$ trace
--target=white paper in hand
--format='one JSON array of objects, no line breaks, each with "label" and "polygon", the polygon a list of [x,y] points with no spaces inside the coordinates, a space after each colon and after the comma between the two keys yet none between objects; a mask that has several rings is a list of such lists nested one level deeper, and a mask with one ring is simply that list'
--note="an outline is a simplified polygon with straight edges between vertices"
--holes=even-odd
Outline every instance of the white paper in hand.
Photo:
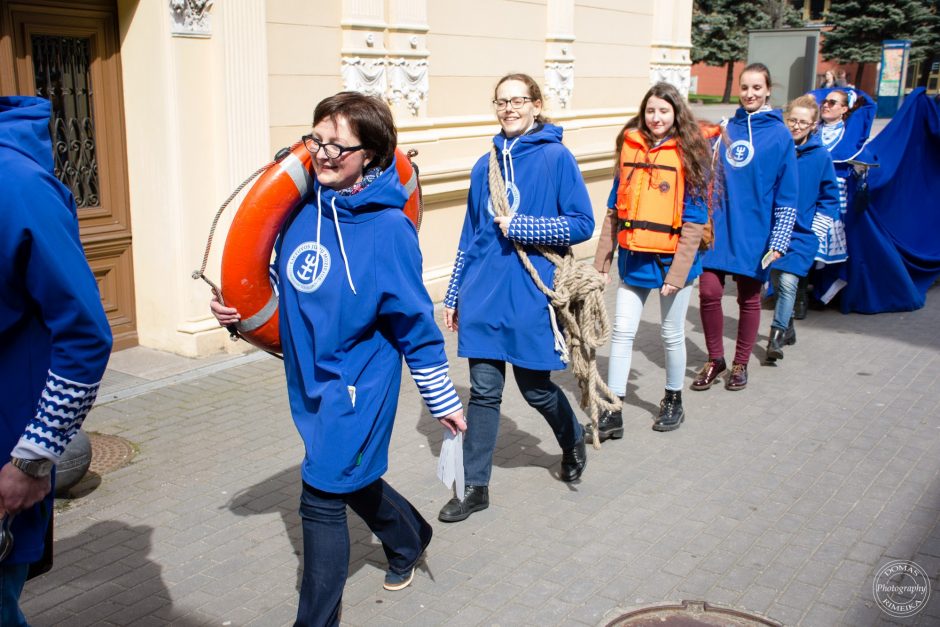
[{"label": "white paper in hand", "polygon": [[462,444],[463,440],[463,434],[459,432],[455,435],[445,428],[444,437],[441,448],[437,474],[440,479],[448,489],[455,488],[457,499],[464,500],[464,476]]}]

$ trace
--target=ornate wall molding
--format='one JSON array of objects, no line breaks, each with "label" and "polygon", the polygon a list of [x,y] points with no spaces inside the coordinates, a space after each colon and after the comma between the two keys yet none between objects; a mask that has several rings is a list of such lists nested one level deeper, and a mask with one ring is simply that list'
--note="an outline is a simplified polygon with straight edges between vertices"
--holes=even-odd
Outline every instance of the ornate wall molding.
[{"label": "ornate wall molding", "polygon": [[559,105],[560,109],[568,109],[571,100],[574,88],[574,65],[573,61],[548,61],[545,66],[545,83],[546,97]]},{"label": "ornate wall molding", "polygon": [[401,57],[387,59],[389,79],[389,84],[387,97],[391,105],[401,102],[405,104],[413,116],[418,116],[423,103],[427,100],[429,90],[428,63],[427,59],[409,59]]},{"label": "ornate wall molding", "polygon": [[346,56],[342,57],[342,74],[345,91],[355,91],[382,98],[386,98],[388,87],[388,78],[386,68],[387,64],[386,59],[379,57]]},{"label": "ornate wall molding", "polygon": [[690,66],[686,64],[651,64],[650,71],[650,81],[652,85],[658,82],[666,82],[676,87],[684,97],[688,97],[691,81],[691,77]]},{"label": "ornate wall molding", "polygon": [[209,13],[213,5],[214,0],[170,0],[169,5],[172,23],[170,32],[174,36],[207,38],[211,36],[211,25]]}]

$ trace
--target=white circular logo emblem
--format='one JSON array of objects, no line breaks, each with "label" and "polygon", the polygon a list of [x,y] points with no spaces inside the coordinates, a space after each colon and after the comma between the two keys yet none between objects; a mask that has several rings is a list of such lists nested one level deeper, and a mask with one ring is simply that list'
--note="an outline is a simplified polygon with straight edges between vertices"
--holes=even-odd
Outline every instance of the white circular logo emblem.
[{"label": "white circular logo emblem", "polygon": [[917,613],[927,605],[931,589],[931,582],[925,570],[914,562],[905,560],[894,560],[881,567],[875,574],[873,585],[873,595],[880,609],[891,616],[898,617],[908,617]]},{"label": "white circular logo emblem", "polygon": [[289,281],[298,291],[308,293],[313,292],[319,288],[329,271],[331,263],[330,255],[327,249],[318,243],[314,242],[304,242],[296,248],[290,256],[286,266]]},{"label": "white circular logo emblem", "polygon": [[[518,187],[514,182],[510,182],[507,188],[507,196],[509,208],[509,216],[515,215],[520,203],[520,196]],[[490,198],[488,200],[487,211],[491,216],[496,217],[496,215]]]},{"label": "white circular logo emblem", "polygon": [[725,156],[727,161],[732,167],[739,168],[746,166],[752,160],[754,153],[753,145],[748,140],[738,140],[731,144],[726,150]]}]

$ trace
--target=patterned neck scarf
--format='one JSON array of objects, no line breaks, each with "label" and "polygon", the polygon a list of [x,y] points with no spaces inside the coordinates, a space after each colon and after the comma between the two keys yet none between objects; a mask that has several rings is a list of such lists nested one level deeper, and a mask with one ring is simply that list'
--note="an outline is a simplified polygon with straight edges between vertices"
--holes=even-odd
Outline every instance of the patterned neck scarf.
[{"label": "patterned neck scarf", "polygon": [[337,191],[337,194],[344,196],[349,196],[354,195],[360,192],[377,179],[382,174],[383,170],[378,167],[374,167],[367,170],[360,181],[347,188]]}]

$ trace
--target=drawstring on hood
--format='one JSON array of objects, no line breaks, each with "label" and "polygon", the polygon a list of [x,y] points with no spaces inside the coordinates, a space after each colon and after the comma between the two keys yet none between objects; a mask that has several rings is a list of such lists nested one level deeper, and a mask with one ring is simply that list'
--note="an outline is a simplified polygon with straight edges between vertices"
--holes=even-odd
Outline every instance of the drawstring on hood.
[{"label": "drawstring on hood", "polygon": [[511,152],[520,138],[526,135],[539,126],[539,123],[533,122],[524,132],[517,136],[509,144],[509,138],[503,136],[503,146],[501,151],[505,185],[507,190],[511,189],[514,184],[515,177],[513,160]]},{"label": "drawstring on hood", "polygon": [[[348,282],[354,294],[357,294],[356,289],[351,277],[348,259],[345,249],[339,220],[336,208],[336,199],[335,196],[331,199],[331,205],[336,233],[342,257],[344,261],[344,266]],[[314,267],[314,275],[319,271],[320,253],[320,244],[322,213],[321,194],[322,187],[317,187],[317,234],[316,238],[317,250],[317,254]]]}]

